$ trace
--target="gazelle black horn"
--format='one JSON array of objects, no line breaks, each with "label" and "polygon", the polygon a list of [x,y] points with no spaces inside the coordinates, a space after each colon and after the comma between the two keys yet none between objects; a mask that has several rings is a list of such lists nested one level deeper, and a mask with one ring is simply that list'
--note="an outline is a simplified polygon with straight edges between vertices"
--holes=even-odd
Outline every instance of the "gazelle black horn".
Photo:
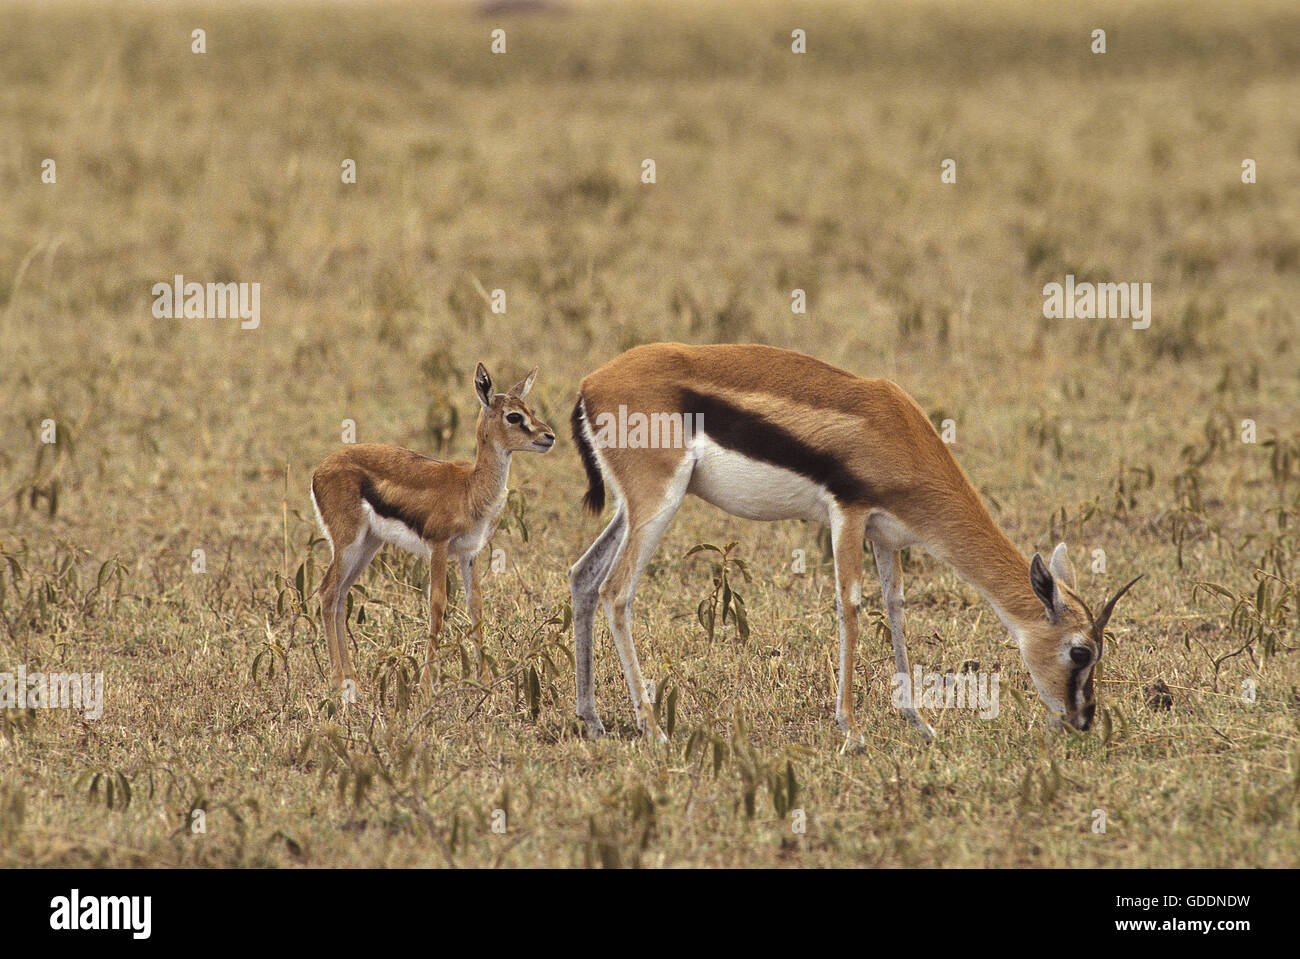
[{"label": "gazelle black horn", "polygon": [[1144,574],[1138,576],[1123,587],[1112,597],[1107,601],[1095,623],[1095,628],[1099,633],[1103,631],[1109,619],[1118,600],[1134,585],[1142,578]]}]

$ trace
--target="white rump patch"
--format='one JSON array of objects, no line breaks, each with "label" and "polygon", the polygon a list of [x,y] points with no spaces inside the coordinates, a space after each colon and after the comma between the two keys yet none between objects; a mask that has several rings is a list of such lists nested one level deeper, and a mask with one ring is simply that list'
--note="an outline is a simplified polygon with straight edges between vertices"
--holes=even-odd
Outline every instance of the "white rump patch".
[{"label": "white rump patch", "polygon": [[310,495],[318,525],[324,536],[330,545],[331,551],[331,561],[333,561],[336,551],[332,536],[323,518],[317,501],[313,484],[309,489]]}]

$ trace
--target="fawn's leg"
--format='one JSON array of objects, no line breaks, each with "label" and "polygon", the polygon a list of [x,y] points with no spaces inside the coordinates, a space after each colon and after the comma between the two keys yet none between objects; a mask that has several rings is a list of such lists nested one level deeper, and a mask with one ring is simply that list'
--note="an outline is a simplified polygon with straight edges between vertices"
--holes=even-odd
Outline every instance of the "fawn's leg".
[{"label": "fawn's leg", "polygon": [[432,683],[433,661],[437,638],[440,634],[446,607],[446,579],[447,541],[429,543],[429,582],[428,593],[430,622],[424,667],[422,673],[422,683],[427,694],[432,695]]}]

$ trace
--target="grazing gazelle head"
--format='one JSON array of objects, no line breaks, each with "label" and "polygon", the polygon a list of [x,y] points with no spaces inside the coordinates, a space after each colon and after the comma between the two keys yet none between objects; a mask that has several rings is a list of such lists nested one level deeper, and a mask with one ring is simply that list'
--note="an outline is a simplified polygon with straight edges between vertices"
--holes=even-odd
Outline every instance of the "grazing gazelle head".
[{"label": "grazing gazelle head", "polygon": [[497,449],[508,452],[520,451],[547,452],[555,445],[555,435],[552,429],[537,418],[533,412],[523,401],[533,384],[536,374],[536,368],[522,381],[505,393],[494,394],[492,380],[483,364],[479,362],[475,375],[475,389],[482,408],[478,423],[479,444],[483,447],[485,438]]},{"label": "grazing gazelle head", "polygon": [[1035,554],[1030,565],[1030,585],[1045,609],[1045,618],[1023,630],[1020,639],[1021,652],[1040,697],[1060,718],[1076,729],[1087,730],[1093,721],[1096,704],[1093,679],[1096,665],[1103,655],[1105,628],[1117,601],[1141,576],[1131,581],[1110,598],[1096,617],[1075,590],[1075,577],[1065,544],[1057,545],[1048,564],[1044,564],[1040,555]]}]

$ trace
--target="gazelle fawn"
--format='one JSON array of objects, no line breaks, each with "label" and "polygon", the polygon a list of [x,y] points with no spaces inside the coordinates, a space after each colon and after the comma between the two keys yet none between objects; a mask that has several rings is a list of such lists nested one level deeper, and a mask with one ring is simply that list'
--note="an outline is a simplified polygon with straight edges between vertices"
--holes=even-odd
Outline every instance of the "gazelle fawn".
[{"label": "gazelle fawn", "polygon": [[[660,737],[631,635],[629,613],[639,577],[688,492],[735,516],[758,520],[805,519],[830,525],[833,545],[840,647],[836,720],[852,744],[863,742],[854,719],[853,680],[865,539],[872,542],[898,674],[910,673],[904,630],[900,549],[918,544],[950,565],[985,597],[1012,635],[1039,695],[1059,721],[1086,731],[1094,716],[1093,669],[1103,653],[1105,628],[1118,598],[1134,584],[1123,586],[1095,616],[1075,590],[1075,577],[1063,542],[1046,563],[1037,554],[1028,562],[1003,533],[921,408],[900,387],[886,380],[861,378],[800,353],[761,345],[693,346],[661,342],[630,349],[582,381],[571,424],[590,484],[584,503],[594,513],[602,511],[607,487],[615,498],[614,518],[570,571],[575,642],[577,711],[592,738],[605,734],[595,706],[592,673],[593,618],[598,603],[603,603],[640,727],[648,737]],[[928,741],[935,734],[906,696],[902,710]]]},{"label": "gazelle fawn", "polygon": [[428,691],[431,687],[431,659],[436,637],[440,633],[446,605],[446,565],[449,558],[458,563],[472,626],[482,634],[482,598],[477,558],[496,526],[507,499],[507,483],[512,454],[518,451],[548,452],[555,443],[554,433],[523,401],[533,384],[536,370],[505,394],[494,394],[491,376],[480,362],[475,373],[475,390],[481,406],[476,429],[477,454],[474,461],[441,462],[392,445],[362,444],[342,448],[325,459],[313,474],[311,490],[318,521],[332,548],[332,558],[321,587],[323,625],[330,657],[332,685],[338,690],[355,681],[347,640],[344,605],[348,591],[386,541],[429,560],[429,642],[421,681]]}]

